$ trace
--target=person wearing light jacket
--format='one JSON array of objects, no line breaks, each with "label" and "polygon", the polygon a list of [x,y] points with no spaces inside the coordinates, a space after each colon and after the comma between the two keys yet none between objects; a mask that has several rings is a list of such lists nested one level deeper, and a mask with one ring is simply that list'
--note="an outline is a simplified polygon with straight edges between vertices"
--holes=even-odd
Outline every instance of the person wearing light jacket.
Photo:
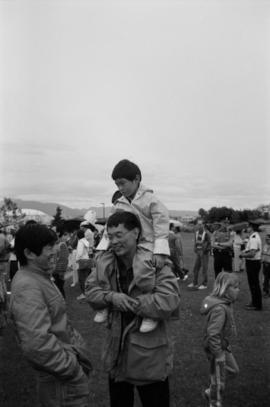
[{"label": "person wearing light jacket", "polygon": [[[194,242],[194,252],[196,255],[196,257],[193,269],[193,282],[188,285],[189,288],[197,288],[200,290],[207,288],[208,280],[208,267],[209,259],[211,248],[211,237],[209,233],[206,229],[204,223],[202,219],[198,219],[197,224],[197,230],[195,231]],[[198,285],[199,272],[202,267],[202,284]]]},{"label": "person wearing light jacket", "polygon": [[85,282],[87,277],[91,272],[91,267],[92,261],[89,257],[89,251],[90,247],[88,239],[85,236],[85,231],[81,229],[79,229],[77,233],[78,240],[76,252],[76,261],[78,265],[78,278],[81,291],[81,293],[77,298],[77,300],[81,300],[85,299]]},{"label": "person wearing light jacket", "polygon": [[[109,311],[107,322],[107,333],[102,356],[105,371],[109,373],[110,407],[133,407],[134,386],[136,386],[142,402],[143,407],[169,407],[169,386],[168,377],[172,370],[173,354],[171,337],[169,327],[171,314],[178,308],[180,300],[179,286],[171,268],[171,262],[166,263],[162,268],[156,270],[154,288],[152,292],[145,292],[138,286],[134,277],[134,260],[141,228],[140,222],[137,216],[129,212],[116,212],[108,218],[107,229],[112,251],[111,262],[109,263],[105,253],[98,258],[95,269],[86,281],[86,299],[95,311],[107,307]],[[158,321],[156,328],[146,334],[140,331],[141,320],[146,317],[154,319]],[[103,283],[104,265],[109,285]]]},{"label": "person wearing light jacket", "polygon": [[249,220],[249,222],[247,230],[250,235],[247,242],[246,247],[241,253],[239,257],[245,260],[246,266],[246,270],[251,297],[251,302],[246,305],[244,309],[251,311],[262,311],[262,294],[260,284],[260,279],[259,277],[261,268],[262,248],[262,242],[259,233],[260,220]]},{"label": "person wearing light jacket", "polygon": [[[169,231],[169,214],[166,208],[155,195],[151,189],[144,187],[141,183],[142,176],[139,167],[134,163],[127,160],[121,160],[114,168],[112,172],[112,177],[122,196],[114,201],[114,207],[113,211],[126,211],[134,213],[140,220],[142,228],[136,255],[134,258],[134,263],[133,267],[136,283],[140,288],[146,292],[150,292],[153,288],[155,279],[155,267],[162,268],[166,260],[170,254],[170,250],[168,241]],[[156,328],[156,321],[149,319],[142,320],[141,331],[146,333]],[[96,250],[107,250],[109,246],[108,240],[104,234],[104,237],[98,246]],[[104,319],[101,313],[97,314],[95,318],[95,322],[105,322],[107,314],[106,309],[103,311]],[[108,263],[111,263],[111,253],[107,252]],[[106,281],[106,275],[104,272],[104,281]]]},{"label": "person wearing light jacket", "polygon": [[43,225],[34,224],[21,227],[15,235],[15,252],[20,263],[20,269],[13,278],[11,292],[10,312],[14,323],[18,340],[24,355],[34,369],[36,374],[38,385],[38,400],[42,407],[89,407],[89,382],[88,375],[91,369],[91,364],[87,347],[82,337],[70,324],[67,317],[65,302],[63,297],[51,278],[56,262],[56,242],[57,238],[56,233]]}]

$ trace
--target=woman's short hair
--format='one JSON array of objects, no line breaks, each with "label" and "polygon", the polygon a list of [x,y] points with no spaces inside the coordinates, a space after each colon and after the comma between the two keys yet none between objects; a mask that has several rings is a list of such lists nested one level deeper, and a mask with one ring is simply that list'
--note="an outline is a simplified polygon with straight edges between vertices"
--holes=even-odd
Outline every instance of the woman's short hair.
[{"label": "woman's short hair", "polygon": [[49,245],[53,246],[57,240],[57,236],[55,232],[47,227],[47,226],[36,223],[31,223],[23,226],[16,232],[14,250],[16,255],[19,262],[21,266],[27,265],[28,261],[24,253],[25,249],[27,249],[32,252],[39,256],[45,246]]}]

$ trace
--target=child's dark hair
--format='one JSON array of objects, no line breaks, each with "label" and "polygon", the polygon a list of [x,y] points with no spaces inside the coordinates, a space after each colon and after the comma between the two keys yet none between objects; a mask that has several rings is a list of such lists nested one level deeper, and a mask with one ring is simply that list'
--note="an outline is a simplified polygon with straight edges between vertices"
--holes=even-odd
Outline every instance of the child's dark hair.
[{"label": "child's dark hair", "polygon": [[114,181],[121,178],[124,178],[130,181],[136,180],[135,179],[137,175],[138,175],[141,182],[142,177],[141,172],[138,166],[134,163],[126,159],[119,161],[114,168],[112,172],[112,178]]},{"label": "child's dark hair", "polygon": [[85,232],[81,229],[80,228],[77,232],[77,236],[79,240],[80,239],[84,238],[85,234]]},{"label": "child's dark hair", "polygon": [[118,211],[120,212],[116,212],[110,216],[107,222],[107,228],[120,226],[118,225],[122,224],[128,230],[130,231],[136,228],[138,228],[141,233],[141,224],[139,218],[134,214],[130,212],[124,211]]},{"label": "child's dark hair", "polygon": [[19,262],[21,266],[27,265],[28,262],[23,250],[27,249],[39,256],[45,246],[49,245],[53,246],[57,240],[57,236],[55,232],[47,227],[47,226],[35,223],[31,223],[23,226],[16,232],[14,250],[16,255]]}]

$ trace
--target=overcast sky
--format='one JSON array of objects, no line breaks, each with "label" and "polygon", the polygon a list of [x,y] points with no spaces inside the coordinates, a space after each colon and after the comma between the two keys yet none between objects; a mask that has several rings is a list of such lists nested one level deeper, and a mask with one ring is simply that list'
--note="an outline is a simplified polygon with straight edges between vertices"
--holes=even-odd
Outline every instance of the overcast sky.
[{"label": "overcast sky", "polygon": [[79,208],[109,203],[115,187],[111,177],[112,168],[120,159],[127,158],[137,163],[141,168],[144,184],[153,188],[159,198],[171,209],[194,210],[224,205],[236,208],[253,208],[270,200],[270,1],[206,0],[171,1],[167,0],[80,1],[2,0],[0,4],[0,75],[1,187],[0,196],[56,202]]}]

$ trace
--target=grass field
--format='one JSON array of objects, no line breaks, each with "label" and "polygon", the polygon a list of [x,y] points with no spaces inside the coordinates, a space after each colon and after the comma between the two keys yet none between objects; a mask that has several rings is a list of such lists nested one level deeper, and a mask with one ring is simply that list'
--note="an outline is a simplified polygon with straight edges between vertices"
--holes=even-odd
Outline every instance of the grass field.
[{"label": "grass field", "polygon": [[[240,373],[239,377],[227,385],[224,407],[270,407],[270,299],[264,300],[263,304],[264,308],[262,312],[244,310],[244,306],[250,299],[245,273],[240,273],[241,287],[239,299],[235,305],[235,317],[238,330],[238,337],[231,343],[240,368]],[[199,313],[200,304],[202,300],[209,292],[213,282],[213,263],[211,258],[209,274],[210,278],[208,290],[198,291],[190,291],[187,287],[188,281],[181,284],[181,293],[182,297],[180,319],[173,322],[172,327],[175,343],[175,364],[173,373],[170,379],[171,395],[171,407],[195,407],[206,406],[202,396],[202,391],[208,384],[208,365],[202,347],[202,337],[203,319]],[[0,407],[37,407],[35,396],[35,381],[33,371],[24,360],[14,338],[12,327],[10,325],[5,332],[4,345],[4,350],[0,356]],[[100,358],[100,350],[105,328],[93,323],[93,312],[85,302],[77,302],[76,297],[79,293],[78,287],[71,288],[68,283],[66,288],[67,296],[68,312],[73,324],[81,333],[87,341],[91,350],[94,369],[91,379],[91,407],[104,407],[109,405],[108,397],[107,376],[101,371]],[[186,267],[191,270],[194,259],[192,248],[192,233],[183,233]],[[140,405],[137,399],[136,406]]]}]

